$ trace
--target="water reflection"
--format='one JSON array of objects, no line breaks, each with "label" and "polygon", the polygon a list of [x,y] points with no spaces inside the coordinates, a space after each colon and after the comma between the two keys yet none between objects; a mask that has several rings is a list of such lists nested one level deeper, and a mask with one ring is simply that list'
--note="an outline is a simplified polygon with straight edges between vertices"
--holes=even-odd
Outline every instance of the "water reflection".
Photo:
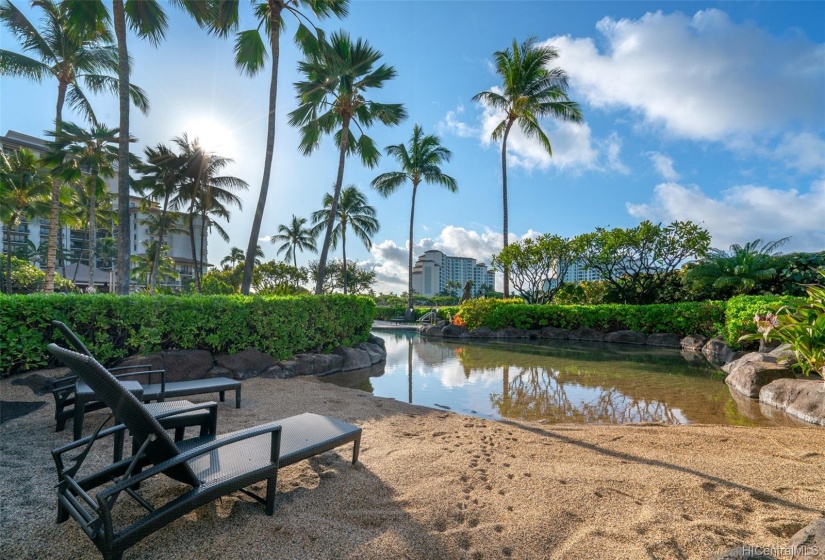
[{"label": "water reflection", "polygon": [[[733,398],[723,380],[722,374],[706,362],[686,360],[679,351],[622,345],[566,343],[554,341],[505,343],[497,341],[466,343],[424,340],[413,333],[378,333],[385,341],[388,355],[385,368],[368,372],[369,379],[359,387],[369,386],[376,395],[391,397],[411,403],[450,409],[460,412],[492,417],[582,423],[629,423],[648,422],[753,425],[801,425],[778,411],[761,409],[754,401]],[[355,386],[338,381],[338,375],[326,377],[328,381]]]}]

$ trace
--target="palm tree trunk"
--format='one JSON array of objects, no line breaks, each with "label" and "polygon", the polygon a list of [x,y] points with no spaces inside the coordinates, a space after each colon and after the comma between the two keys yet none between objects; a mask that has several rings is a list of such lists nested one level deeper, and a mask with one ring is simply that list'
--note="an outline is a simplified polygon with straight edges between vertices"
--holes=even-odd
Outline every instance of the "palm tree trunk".
[{"label": "palm tree trunk", "polygon": [[66,273],[66,257],[64,249],[63,250],[64,244],[64,237],[62,228],[57,228],[59,229],[58,234],[58,239],[60,247],[60,260],[62,272],[61,273],[65,279]]},{"label": "palm tree trunk", "polygon": [[279,37],[282,6],[281,2],[276,0],[268,0],[271,25],[270,37],[272,56],[272,64],[270,86],[268,123],[264,171],[257,205],[245,259],[244,270],[241,291],[242,295],[249,295],[256,249],[268,192],[274,149],[279,59]]},{"label": "palm tree trunk", "polygon": [[13,283],[12,280],[12,267],[11,263],[12,253],[11,243],[12,237],[12,229],[17,218],[13,215],[12,217],[6,225],[6,241],[5,246],[7,255],[6,260],[6,293],[11,295]]},{"label": "palm tree trunk", "polygon": [[194,225],[194,194],[193,197],[193,201],[190,207],[189,218],[189,232],[190,242],[193,264],[193,274],[195,278],[197,292],[200,293],[201,289],[200,284],[200,278],[198,274],[198,261],[196,251]]},{"label": "palm tree trunk", "polygon": [[413,246],[414,224],[415,202],[418,183],[414,180],[413,183],[411,209],[410,220],[409,243],[408,275],[408,308],[413,309]]},{"label": "palm tree trunk", "polygon": [[199,273],[199,278],[202,278],[204,271],[205,255],[205,241],[206,235],[207,219],[206,210],[204,209],[201,215],[200,249],[199,254],[199,262],[200,266]]},{"label": "palm tree trunk", "polygon": [[119,232],[117,247],[117,288],[116,293],[120,295],[129,295],[131,278],[130,276],[131,238],[129,183],[129,79],[129,65],[126,37],[126,26],[123,0],[113,0],[113,17],[118,49],[119,109],[120,114],[119,129],[118,158],[118,202]]},{"label": "palm tree trunk", "polygon": [[323,283],[326,270],[326,263],[339,201],[343,178],[348,140],[350,117],[344,116],[341,134],[341,144],[340,148],[338,173],[334,190],[332,203],[327,223],[327,228],[318,265],[318,270],[315,293],[319,295],[323,293]]},{"label": "palm tree trunk", "polygon": [[[293,246],[293,251],[292,249],[293,255],[293,264],[297,272],[297,250],[295,246]],[[295,288],[299,287],[298,286],[298,280],[297,275],[296,273],[295,282]]]},{"label": "palm tree trunk", "polygon": [[343,265],[343,270],[342,274],[343,282],[343,292],[345,296],[347,293],[347,270],[346,247],[346,222],[347,221],[343,220],[341,226],[342,232],[342,243]]},{"label": "palm tree trunk", "polygon": [[[165,195],[161,216],[158,239],[158,248],[162,247],[164,238],[167,212],[170,194],[168,191]],[[155,254],[152,269],[150,272],[150,294],[154,295],[156,283],[157,271],[159,264],[160,251],[158,250]]]},{"label": "palm tree trunk", "polygon": [[[507,141],[513,122],[511,119],[507,125],[503,136],[501,161],[502,167],[503,203],[503,246],[505,249],[508,245],[508,207],[507,184],[507,172],[506,159]],[[509,298],[509,267],[505,266],[504,270],[503,291],[504,298]]]},{"label": "palm tree trunk", "polygon": [[[50,215],[49,223],[50,227],[48,240],[45,273],[44,293],[54,293],[55,264],[57,249],[57,231],[59,227],[59,203],[61,183],[59,179],[55,176],[52,185]],[[58,87],[58,95],[56,107],[55,134],[59,136],[62,126],[62,112],[68,83],[61,80]]]},{"label": "palm tree trunk", "polygon": [[94,274],[96,262],[96,218],[96,190],[97,172],[91,173],[91,186],[89,200],[89,280],[88,287],[94,288]]}]

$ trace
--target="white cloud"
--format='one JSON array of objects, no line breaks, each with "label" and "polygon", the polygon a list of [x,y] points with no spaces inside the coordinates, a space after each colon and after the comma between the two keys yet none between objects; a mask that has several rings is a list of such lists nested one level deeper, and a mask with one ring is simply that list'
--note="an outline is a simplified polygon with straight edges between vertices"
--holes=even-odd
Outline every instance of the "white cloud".
[{"label": "white cloud", "polygon": [[[721,10],[707,9],[690,16],[677,12],[671,14],[649,13],[636,20],[604,18],[595,25],[602,37],[597,40],[590,38],[554,37],[545,42],[559,48],[560,58],[554,63],[568,71],[574,99],[579,95],[595,107],[631,109],[641,114],[645,123],[663,127],[672,134],[689,139],[732,141],[739,135],[747,136],[764,131],[772,132],[794,123],[821,125],[825,117],[825,45],[813,43],[800,34],[775,37],[751,22],[735,23]],[[607,45],[601,52],[596,43]]]},{"label": "white cloud", "polygon": [[479,130],[460,120],[459,117],[464,111],[464,106],[460,105],[453,111],[448,111],[443,120],[436,123],[435,129],[438,134],[443,134],[450,133],[460,137],[475,137],[479,135]]},{"label": "white cloud", "polygon": [[622,145],[622,139],[614,130],[604,142],[607,159],[607,163],[608,167],[622,174],[626,175],[630,173],[630,169],[621,161],[620,156]]},{"label": "white cloud", "polygon": [[821,251],[825,244],[825,229],[822,224],[825,213],[825,181],[820,180],[813,183],[808,192],[802,193],[795,190],[784,190],[754,185],[739,186],[723,191],[718,198],[711,197],[696,186],[684,186],[671,182],[657,185],[654,190],[653,200],[647,204],[627,204],[628,212],[635,217],[657,221],[689,220],[701,224],[711,233],[713,246],[724,249],[735,242],[741,244],[755,239],[774,240],[787,236],[793,237],[785,247],[785,251]]},{"label": "white cloud", "polygon": [[786,134],[781,141],[774,152],[774,156],[784,162],[787,167],[793,168],[803,173],[825,173],[825,140],[821,137],[811,133],[801,133],[799,134]]},{"label": "white cloud", "polygon": [[658,152],[651,152],[646,155],[648,155],[657,171],[666,181],[674,181],[679,178],[679,174],[675,171],[673,159],[665,155]]}]

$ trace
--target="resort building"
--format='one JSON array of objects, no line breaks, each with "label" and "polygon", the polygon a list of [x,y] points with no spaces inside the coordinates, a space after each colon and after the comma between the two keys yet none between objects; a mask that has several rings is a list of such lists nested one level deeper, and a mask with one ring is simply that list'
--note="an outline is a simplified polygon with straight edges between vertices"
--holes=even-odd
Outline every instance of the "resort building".
[{"label": "resort building", "polygon": [[473,295],[477,295],[484,287],[493,288],[495,284],[495,272],[483,263],[478,263],[473,258],[449,256],[438,250],[429,250],[419,257],[413,268],[413,289],[416,294],[427,296],[435,296],[447,290],[460,295],[467,281],[471,282]]},{"label": "resort building", "polygon": [[[46,215],[30,222],[21,219],[12,229],[10,247],[6,247],[6,225],[0,221],[0,254],[5,255],[8,251],[33,261],[41,268],[45,268],[45,256],[49,233],[49,219]],[[58,232],[58,249],[57,272],[69,279],[74,279],[77,286],[82,289],[88,287],[88,230],[62,226]],[[180,279],[158,278],[158,285],[179,288],[192,280],[194,274],[191,245],[188,228],[184,228],[184,214],[177,214],[176,226],[182,231],[167,231],[164,235],[164,243],[170,247],[168,255],[175,262],[175,270],[180,274]],[[132,255],[145,256],[148,243],[156,240],[146,221],[151,215],[160,213],[160,209],[156,204],[145,208],[145,200],[133,195],[130,199],[132,237],[131,244]],[[117,237],[117,229],[112,222],[101,226],[97,233],[98,248],[95,265],[94,280],[95,288],[99,291],[109,291],[114,289],[116,278],[114,267],[114,251],[105,251],[100,241]],[[39,156],[48,150],[45,140],[9,130],[5,136],[0,137],[0,144],[6,153],[26,147]],[[200,217],[194,219],[196,254],[200,260]],[[117,194],[117,177],[104,179],[110,193]],[[206,241],[203,254],[208,255]],[[112,206],[117,209],[116,195]],[[79,267],[75,274],[75,266]]]}]

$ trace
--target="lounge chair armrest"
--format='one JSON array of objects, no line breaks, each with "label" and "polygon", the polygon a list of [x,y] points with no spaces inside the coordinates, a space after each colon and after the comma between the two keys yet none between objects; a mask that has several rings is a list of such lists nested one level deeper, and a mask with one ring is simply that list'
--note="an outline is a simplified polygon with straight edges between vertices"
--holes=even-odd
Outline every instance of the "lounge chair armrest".
[{"label": "lounge chair armrest", "polygon": [[68,390],[73,392],[75,385],[77,381],[77,376],[71,376],[69,377],[61,378],[53,382],[52,389],[49,391],[54,394],[55,393],[63,392]]},{"label": "lounge chair armrest", "polygon": [[152,370],[152,364],[137,364],[133,365],[129,365],[106,368],[111,372],[132,369],[136,369],[143,368],[147,370]]},{"label": "lounge chair armrest", "polygon": [[190,412],[203,409],[208,409],[217,406],[217,403],[213,401],[206,402],[200,403],[195,403],[189,406],[179,408],[175,410],[162,413],[154,416],[158,420],[184,413]]},{"label": "lounge chair armrest", "polygon": [[[98,499],[103,499],[123,491],[174,466],[182,464],[201,455],[208,453],[220,447],[250,438],[278,431],[282,428],[277,421],[219,436],[211,442],[192,449],[173,458],[123,480],[98,494]],[[271,450],[271,459],[274,464],[278,463],[279,450]]]},{"label": "lounge chair armrest", "polygon": [[142,376],[148,376],[148,383],[152,383],[152,375],[158,374],[160,376],[160,380],[162,392],[165,392],[165,370],[148,370],[144,371],[118,374],[114,376],[118,379],[124,378],[128,378]]},{"label": "lounge chair armrest", "polygon": [[[94,437],[94,433],[74,441],[73,441],[51,450],[52,456],[62,455],[69,451],[87,445]],[[118,424],[100,431],[97,435],[96,441],[114,434],[118,432],[125,431],[126,427],[122,424]]]}]

